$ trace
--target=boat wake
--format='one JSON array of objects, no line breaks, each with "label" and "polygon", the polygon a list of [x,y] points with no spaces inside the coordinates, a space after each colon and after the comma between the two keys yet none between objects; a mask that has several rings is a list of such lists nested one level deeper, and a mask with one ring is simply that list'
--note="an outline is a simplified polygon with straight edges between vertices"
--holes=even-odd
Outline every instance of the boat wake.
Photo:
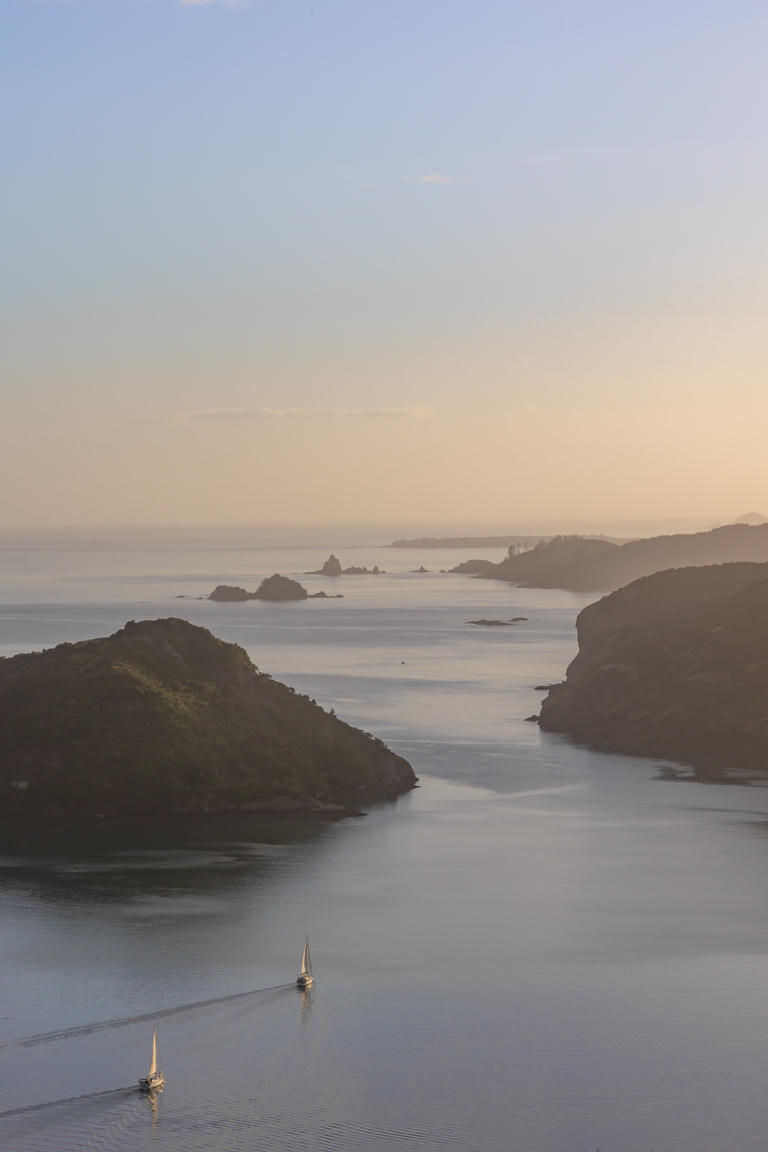
[{"label": "boat wake", "polygon": [[0,1111],[0,1119],[18,1116],[68,1104],[113,1096],[135,1095],[137,1089],[133,1086],[119,1088],[79,1095],[71,1097]]},{"label": "boat wake", "polygon": [[[110,1029],[119,1028],[138,1023],[151,1022],[179,1014],[248,998],[262,993],[295,987],[294,983],[274,986],[227,995],[133,1016],[92,1023],[26,1037],[0,1042],[0,1052],[75,1038]],[[0,1113],[1,1117],[11,1113]]]}]

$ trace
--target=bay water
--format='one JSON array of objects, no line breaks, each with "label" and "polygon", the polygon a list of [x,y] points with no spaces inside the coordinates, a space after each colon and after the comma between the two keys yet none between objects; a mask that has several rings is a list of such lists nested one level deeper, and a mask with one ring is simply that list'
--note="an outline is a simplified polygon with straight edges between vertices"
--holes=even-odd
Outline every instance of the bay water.
[{"label": "bay water", "polygon": [[[330,528],[204,532],[5,533],[0,539],[0,656],[112,633],[130,619],[181,616],[245,647],[257,666],[381,738],[414,765],[421,787],[358,818],[269,817],[0,822],[0,1148],[13,1152],[294,1150],[463,1149],[473,1152],[757,1152],[768,1146],[768,794],[758,785],[700,783],[660,762],[595,753],[543,732],[525,718],[539,711],[542,684],[558,681],[576,650],[574,618],[591,597],[522,588],[440,572],[469,557],[467,551],[388,550],[382,533]],[[384,576],[298,577],[312,591],[343,592],[342,600],[219,604],[203,599],[218,582],[254,587],[263,576],[318,569],[332,549],[344,564],[385,567]],[[152,1101],[133,1087],[146,1071],[154,1022],[168,1084]],[[305,934],[309,933],[317,984],[308,994],[294,988]],[[472,626],[468,620],[519,617],[526,619],[505,629]]]}]

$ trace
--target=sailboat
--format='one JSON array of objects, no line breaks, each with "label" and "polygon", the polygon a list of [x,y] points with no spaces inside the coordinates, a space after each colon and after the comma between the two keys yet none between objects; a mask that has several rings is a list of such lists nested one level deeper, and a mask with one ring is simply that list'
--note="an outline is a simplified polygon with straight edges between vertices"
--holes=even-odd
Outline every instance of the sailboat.
[{"label": "sailboat", "polygon": [[143,1091],[149,1091],[159,1088],[164,1085],[165,1079],[161,1064],[158,1059],[157,1046],[157,1030],[155,1025],[153,1032],[152,1052],[149,1070],[147,1076],[139,1079],[139,1088]]},{"label": "sailboat", "polygon": [[314,981],[312,970],[308,939],[307,935],[303,952],[301,972],[296,981],[297,985],[300,989],[306,989],[313,985]]}]

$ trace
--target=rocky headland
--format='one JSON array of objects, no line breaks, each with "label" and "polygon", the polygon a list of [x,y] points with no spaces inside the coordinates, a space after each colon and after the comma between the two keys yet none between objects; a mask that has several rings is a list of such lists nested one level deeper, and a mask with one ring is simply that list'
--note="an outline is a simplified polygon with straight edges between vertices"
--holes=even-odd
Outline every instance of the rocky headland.
[{"label": "rocky headland", "polygon": [[606,750],[680,760],[707,769],[733,768],[768,774],[768,563],[734,563],[668,570],[638,580],[582,610],[577,621],[579,653],[569,667],[565,682],[552,688],[543,703],[539,720],[543,730],[565,733],[583,743]]},{"label": "rocky headland", "polygon": [[448,571],[451,573],[466,574],[472,575],[493,572],[498,566],[495,562],[485,559],[472,559],[467,561],[462,562]]},{"label": "rocky headland", "polygon": [[361,799],[395,796],[417,783],[410,765],[374,737],[347,724],[309,699],[257,670],[242,647],[216,639],[209,631],[180,619],[131,622],[112,636],[0,659],[0,815],[5,816],[117,816],[274,811],[342,811],[349,795]]}]

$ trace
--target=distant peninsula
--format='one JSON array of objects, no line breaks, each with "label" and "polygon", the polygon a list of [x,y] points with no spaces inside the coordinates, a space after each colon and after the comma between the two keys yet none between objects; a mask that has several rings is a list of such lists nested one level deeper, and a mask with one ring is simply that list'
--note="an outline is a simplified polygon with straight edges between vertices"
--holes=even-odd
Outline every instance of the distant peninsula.
[{"label": "distant peninsula", "polygon": [[451,573],[466,574],[482,574],[495,571],[497,565],[492,561],[484,559],[472,559],[463,562],[448,571]]},{"label": "distant peninsula", "polygon": [[[397,540],[385,547],[394,548],[511,548],[515,554],[526,551],[554,539],[552,535],[528,535],[488,536],[473,536],[438,538],[427,537]],[[605,541],[615,544],[624,544],[628,540],[598,535],[588,535],[585,539]]]},{"label": "distant peninsula", "polygon": [[349,725],[257,669],[243,649],[179,618],[128,623],[112,636],[0,659],[0,813],[4,817],[39,816],[139,816],[167,814],[284,811],[343,811],[348,798],[392,797],[414,786],[417,780],[409,764],[376,738]]},{"label": "distant peninsula", "polygon": [[222,602],[234,602],[252,600],[279,601],[288,601],[305,600],[309,598],[344,598],[339,593],[332,597],[323,591],[311,594],[298,582],[280,574],[276,574],[263,580],[256,591],[250,592],[238,586],[218,585],[207,599]]},{"label": "distant peninsula", "polygon": [[390,548],[467,548],[471,547],[486,548],[490,547],[497,548],[518,545],[524,547],[531,547],[550,538],[545,536],[527,536],[509,535],[507,536],[474,536],[439,538],[428,537],[409,539],[400,539],[386,546]]},{"label": "distant peninsula", "polygon": [[606,538],[578,536],[558,536],[542,542],[530,550],[516,555],[512,548],[508,557],[500,563],[481,569],[476,578],[503,580],[525,587],[558,588],[582,592],[615,590],[652,573],[668,569],[738,562],[768,562],[768,524],[736,523],[697,533],[665,535],[618,544]]},{"label": "distant peninsula", "polygon": [[377,565],[372,568],[353,566],[343,569],[339,560],[332,553],[328,559],[320,569],[305,573],[309,575],[321,575],[331,577],[335,577],[343,575],[377,575],[386,574]]},{"label": "distant peninsula", "polygon": [[552,688],[542,705],[539,721],[543,730],[565,733],[581,742],[607,750],[683,761],[705,768],[736,768],[766,775],[768,765],[768,563],[747,562],[666,570],[636,581],[582,610],[577,621],[579,653],[569,667],[565,682]]}]

